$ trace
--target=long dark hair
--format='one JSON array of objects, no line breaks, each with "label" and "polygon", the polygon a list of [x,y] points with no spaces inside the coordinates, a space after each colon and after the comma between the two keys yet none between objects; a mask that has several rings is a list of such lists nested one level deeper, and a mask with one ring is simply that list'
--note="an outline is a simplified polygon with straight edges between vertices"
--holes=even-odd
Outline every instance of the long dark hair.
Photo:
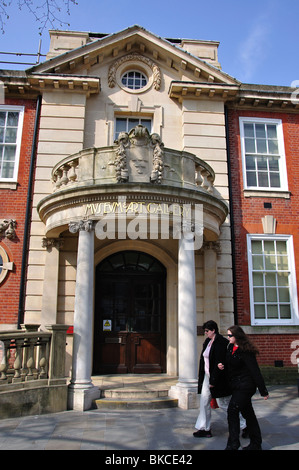
[{"label": "long dark hair", "polygon": [[241,351],[254,353],[255,355],[259,354],[259,352],[255,345],[253,344],[240,326],[234,325],[229,328],[228,329],[236,339],[236,342],[239,347]]}]

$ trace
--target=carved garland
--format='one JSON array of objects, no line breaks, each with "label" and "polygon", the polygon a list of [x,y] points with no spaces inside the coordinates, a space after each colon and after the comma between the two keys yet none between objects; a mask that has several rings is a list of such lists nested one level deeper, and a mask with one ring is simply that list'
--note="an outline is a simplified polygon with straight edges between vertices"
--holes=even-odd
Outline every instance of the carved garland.
[{"label": "carved garland", "polygon": [[116,168],[116,178],[118,183],[124,183],[129,181],[129,175],[127,165],[127,161],[126,150],[131,144],[136,145],[145,145],[150,144],[153,149],[153,165],[150,177],[150,182],[156,184],[161,184],[163,178],[164,162],[163,158],[164,156],[163,148],[164,146],[159,135],[155,133],[150,135],[147,129],[143,125],[138,125],[130,131],[129,134],[125,132],[121,132],[115,142],[118,145],[116,149],[116,157],[114,163]]},{"label": "carved garland", "polygon": [[152,69],[153,73],[153,85],[155,90],[160,90],[161,84],[161,73],[159,68],[152,60],[137,53],[132,53],[121,58],[114,63],[110,68],[108,74],[108,84],[110,88],[114,87],[116,83],[116,72],[119,66],[126,62],[131,61],[138,61],[144,63]]}]

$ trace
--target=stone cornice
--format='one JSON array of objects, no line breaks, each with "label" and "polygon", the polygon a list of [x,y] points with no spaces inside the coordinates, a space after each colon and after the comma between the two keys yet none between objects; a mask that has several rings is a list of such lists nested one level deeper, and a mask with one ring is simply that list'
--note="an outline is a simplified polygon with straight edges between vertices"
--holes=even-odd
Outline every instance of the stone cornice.
[{"label": "stone cornice", "polygon": [[28,76],[28,81],[32,87],[41,91],[48,90],[59,90],[65,92],[69,91],[70,92],[84,93],[88,95],[100,93],[100,80],[98,77],[94,77],[71,75],[47,74],[33,74]]},{"label": "stone cornice", "polygon": [[171,82],[169,93],[170,98],[178,99],[181,102],[187,99],[210,99],[221,100],[227,103],[231,106],[246,109],[253,109],[282,110],[294,112],[299,111],[299,88],[243,84],[239,86],[219,83],[214,83],[212,75],[209,82],[204,83],[198,82],[176,81]]},{"label": "stone cornice", "polygon": [[96,77],[92,77],[72,75],[44,74],[33,74],[29,75],[23,74],[21,75],[14,71],[8,71],[11,73],[6,73],[0,74],[0,79],[3,83],[5,96],[15,96],[27,98],[38,95],[40,93],[46,90],[69,92],[84,93],[88,96],[100,92],[100,79]]},{"label": "stone cornice", "polygon": [[210,82],[205,83],[199,82],[175,81],[171,82],[169,90],[169,94],[170,98],[174,98],[179,100],[181,102],[186,99],[201,99],[214,98],[220,99],[225,101],[230,100],[236,97],[239,91],[239,86],[235,85],[215,83],[214,82],[213,76],[210,76]]}]

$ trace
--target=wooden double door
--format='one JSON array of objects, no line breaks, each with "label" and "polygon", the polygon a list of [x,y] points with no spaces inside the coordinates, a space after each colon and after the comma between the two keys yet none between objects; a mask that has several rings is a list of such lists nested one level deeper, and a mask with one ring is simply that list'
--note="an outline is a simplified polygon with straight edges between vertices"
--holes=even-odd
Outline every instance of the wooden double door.
[{"label": "wooden double door", "polygon": [[95,314],[93,374],[134,373],[160,373],[165,372],[166,324],[165,300],[166,280],[165,268],[156,260],[148,255],[137,252],[124,252],[114,255],[97,267],[96,279]]}]

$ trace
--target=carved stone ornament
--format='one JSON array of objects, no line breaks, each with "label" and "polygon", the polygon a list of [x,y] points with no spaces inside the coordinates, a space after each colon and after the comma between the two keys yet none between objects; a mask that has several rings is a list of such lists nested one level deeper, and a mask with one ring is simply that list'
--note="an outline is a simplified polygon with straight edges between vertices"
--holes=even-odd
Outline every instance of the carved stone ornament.
[{"label": "carved stone ornament", "polygon": [[42,241],[42,246],[47,249],[51,249],[51,248],[55,247],[58,249],[62,248],[64,244],[64,240],[61,238],[43,238]]},{"label": "carved stone ornament", "polygon": [[9,239],[14,239],[16,235],[15,231],[17,223],[16,220],[12,219],[9,220],[5,219],[0,221],[0,236],[4,236]]},{"label": "carved stone ornament", "polygon": [[80,231],[84,231],[89,232],[93,230],[94,226],[94,222],[91,220],[80,220],[82,221],[74,222],[70,222],[69,225],[69,231],[72,233],[76,233]]},{"label": "carved stone ornament", "polygon": [[116,178],[118,183],[124,183],[129,181],[129,172],[127,164],[127,153],[130,149],[130,146],[140,147],[143,146],[148,146],[153,149],[152,168],[151,173],[149,176],[149,182],[156,184],[161,184],[163,177],[164,163],[163,159],[164,155],[163,148],[164,146],[159,135],[155,133],[150,135],[146,127],[138,125],[129,132],[130,133],[123,132],[119,134],[118,138],[115,142],[117,145],[115,162],[114,162],[116,169]]},{"label": "carved stone ornament", "polygon": [[159,68],[152,60],[137,53],[131,53],[121,58],[114,63],[110,68],[108,74],[108,84],[111,89],[116,85],[116,74],[117,70],[120,66],[126,62],[133,61],[142,62],[151,68],[153,75],[153,85],[155,90],[160,90],[161,86],[161,72]]}]

